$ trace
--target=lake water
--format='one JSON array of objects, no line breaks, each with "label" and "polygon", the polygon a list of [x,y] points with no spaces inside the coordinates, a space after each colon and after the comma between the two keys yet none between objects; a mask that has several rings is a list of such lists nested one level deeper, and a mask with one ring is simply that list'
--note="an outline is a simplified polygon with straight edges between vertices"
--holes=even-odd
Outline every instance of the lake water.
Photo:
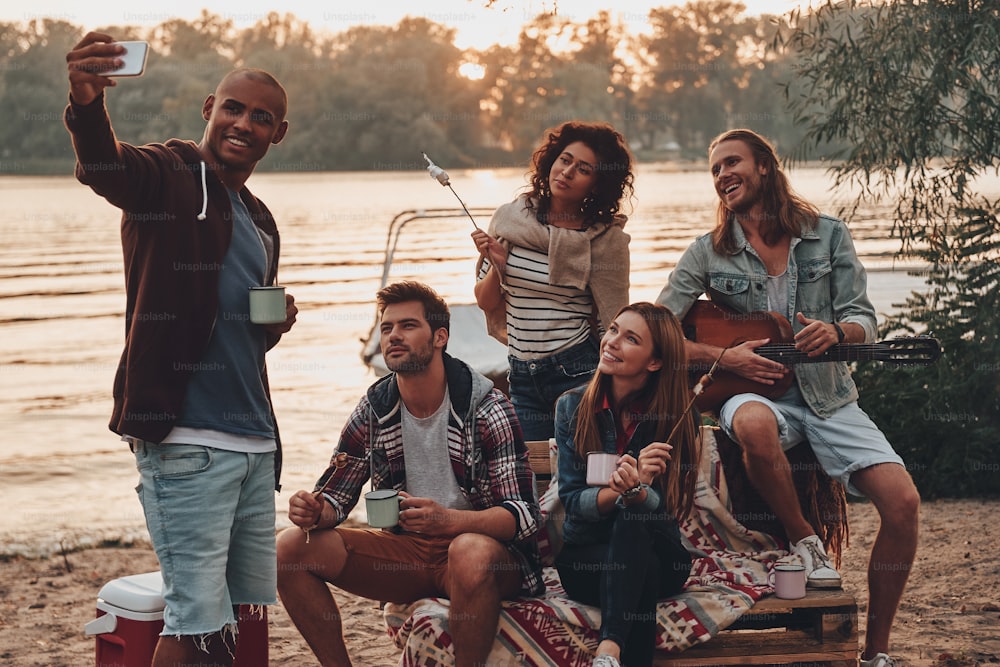
[{"label": "lake water", "polygon": [[[5,204],[0,229],[0,420],[0,554],[48,554],[69,547],[145,537],[143,518],[133,489],[137,480],[132,454],[107,428],[112,380],[122,345],[124,297],[118,211],[70,177],[0,177],[0,197]],[[381,279],[388,222],[401,210],[458,206],[453,194],[421,172],[258,174],[248,185],[276,214],[283,241],[280,281],[294,294],[300,310],[296,326],[268,356],[269,377],[285,450],[282,493],[276,497],[280,524],[286,524],[287,498],[297,489],[310,487],[325,466],[346,417],[375,376],[360,360],[361,343],[374,321],[373,295]],[[714,195],[706,172],[676,172],[666,165],[640,165],[634,211],[626,228],[632,236],[632,300],[654,300],[673,265],[693,238],[713,226]],[[419,279],[433,286],[452,303],[472,301],[474,255],[470,220],[417,222],[404,230],[391,277]],[[865,210],[850,224],[859,252],[870,272],[870,292],[879,312],[887,312],[922,282],[891,259],[899,244],[889,234],[888,210]],[[492,208],[513,198],[525,182],[523,170],[452,171],[452,184],[468,205]],[[825,171],[799,168],[790,175],[799,192],[829,212],[837,209]],[[487,215],[477,220],[485,228]]]}]

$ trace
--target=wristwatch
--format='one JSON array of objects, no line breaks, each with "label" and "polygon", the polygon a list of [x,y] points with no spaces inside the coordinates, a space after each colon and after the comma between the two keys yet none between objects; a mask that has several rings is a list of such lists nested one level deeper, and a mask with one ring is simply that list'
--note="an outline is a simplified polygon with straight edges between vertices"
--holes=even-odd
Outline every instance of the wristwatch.
[{"label": "wristwatch", "polygon": [[641,483],[620,494],[618,498],[615,501],[615,505],[620,508],[623,509],[631,505],[634,499],[641,495],[642,491],[646,490],[648,494],[656,493],[647,485]]}]

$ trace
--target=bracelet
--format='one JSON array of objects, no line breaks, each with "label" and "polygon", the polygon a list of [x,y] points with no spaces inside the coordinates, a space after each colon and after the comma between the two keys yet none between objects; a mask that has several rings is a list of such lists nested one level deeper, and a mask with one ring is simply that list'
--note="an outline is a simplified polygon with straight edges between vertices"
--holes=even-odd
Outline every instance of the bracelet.
[{"label": "bracelet", "polygon": [[650,488],[641,483],[627,490],[619,495],[615,502],[616,507],[623,509],[631,505],[631,501],[641,495],[644,488]]},{"label": "bracelet", "polygon": [[310,532],[317,529],[322,519],[322,509],[320,514],[316,521],[311,526],[302,528],[302,530],[305,534],[305,543],[308,544],[310,543]]},{"label": "bracelet", "polygon": [[841,327],[837,322],[830,322],[835,329],[838,337],[838,344],[844,343],[846,335],[844,331]]},{"label": "bracelet", "polygon": [[641,494],[642,490],[642,485],[643,484],[639,483],[623,492],[621,495],[624,499],[631,499],[636,497]]}]

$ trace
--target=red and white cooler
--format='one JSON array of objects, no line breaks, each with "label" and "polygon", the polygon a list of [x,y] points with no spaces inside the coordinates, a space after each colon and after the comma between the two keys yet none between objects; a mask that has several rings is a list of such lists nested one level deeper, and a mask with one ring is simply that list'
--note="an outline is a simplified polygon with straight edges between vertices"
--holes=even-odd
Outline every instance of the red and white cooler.
[{"label": "red and white cooler", "polygon": [[[162,578],[159,571],[122,577],[107,583],[100,589],[97,601],[97,617],[85,625],[85,634],[96,638],[96,667],[149,667],[163,624]],[[266,608],[252,614],[248,605],[239,607],[238,630],[239,641],[233,667],[268,667],[268,637]]]}]

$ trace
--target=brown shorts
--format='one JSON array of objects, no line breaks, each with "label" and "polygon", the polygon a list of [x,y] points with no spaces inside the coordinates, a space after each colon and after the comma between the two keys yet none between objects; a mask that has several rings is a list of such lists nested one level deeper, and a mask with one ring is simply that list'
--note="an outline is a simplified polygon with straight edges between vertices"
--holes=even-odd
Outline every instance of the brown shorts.
[{"label": "brown shorts", "polygon": [[360,529],[337,527],[336,531],[342,537],[347,553],[345,566],[333,584],[344,590],[367,598],[390,602],[405,603],[430,596],[448,596],[445,585],[448,569],[448,554],[451,538],[425,536],[409,533],[401,534],[375,529]]}]

